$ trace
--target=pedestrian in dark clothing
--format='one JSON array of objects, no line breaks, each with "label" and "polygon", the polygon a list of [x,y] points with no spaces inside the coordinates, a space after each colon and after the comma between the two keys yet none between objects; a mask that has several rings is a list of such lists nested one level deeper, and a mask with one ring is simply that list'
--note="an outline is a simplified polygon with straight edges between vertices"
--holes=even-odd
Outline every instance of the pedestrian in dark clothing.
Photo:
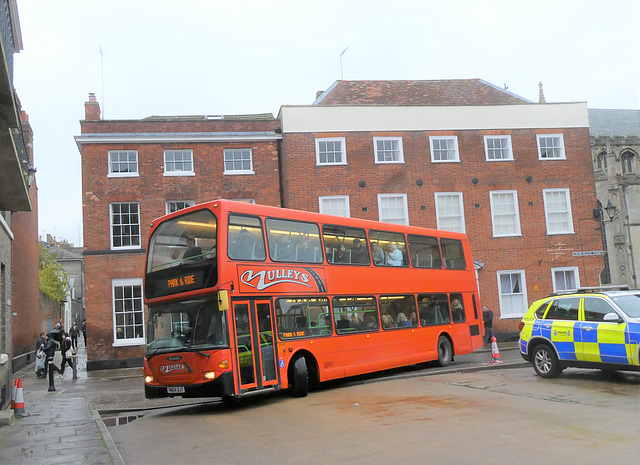
[{"label": "pedestrian in dark clothing", "polygon": [[85,347],[85,348],[87,347],[86,324],[86,320],[83,320],[81,327],[81,330],[83,334],[83,339]]},{"label": "pedestrian in dark clothing", "polygon": [[490,343],[492,339],[493,335],[492,336],[493,313],[485,304],[482,308],[483,321],[485,329],[485,344]]},{"label": "pedestrian in dark clothing", "polygon": [[71,355],[72,347],[71,339],[68,337],[68,333],[63,333],[61,346],[60,346],[62,354],[62,359],[60,375],[63,376],[65,368],[68,363],[70,367],[73,368]]},{"label": "pedestrian in dark clothing", "polygon": [[[36,366],[36,375],[40,378],[44,378],[46,371],[46,357],[43,351],[46,341],[46,336],[44,332],[40,332],[40,334],[35,344]],[[40,352],[40,358],[38,356]]]},{"label": "pedestrian in dark clothing", "polygon": [[77,351],[78,345],[78,337],[80,333],[80,328],[75,321],[74,321],[69,331],[69,335],[71,340],[72,348]]},{"label": "pedestrian in dark clothing", "polygon": [[53,337],[53,333],[49,333],[46,337],[46,342],[44,347],[44,351],[46,355],[47,361],[45,365],[45,377],[49,368],[60,373],[60,369],[53,364],[53,359],[56,351],[58,347],[58,344]]}]

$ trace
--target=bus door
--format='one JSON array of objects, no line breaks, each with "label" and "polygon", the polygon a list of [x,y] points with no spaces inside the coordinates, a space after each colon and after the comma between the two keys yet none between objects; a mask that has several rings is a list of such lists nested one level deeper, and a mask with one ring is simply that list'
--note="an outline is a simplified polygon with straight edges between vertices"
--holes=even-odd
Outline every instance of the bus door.
[{"label": "bus door", "polygon": [[240,391],[253,390],[274,386],[278,383],[277,376],[273,327],[273,320],[271,316],[271,302],[255,300],[233,301],[234,329],[234,334],[236,345],[236,362],[237,370],[236,374]]}]

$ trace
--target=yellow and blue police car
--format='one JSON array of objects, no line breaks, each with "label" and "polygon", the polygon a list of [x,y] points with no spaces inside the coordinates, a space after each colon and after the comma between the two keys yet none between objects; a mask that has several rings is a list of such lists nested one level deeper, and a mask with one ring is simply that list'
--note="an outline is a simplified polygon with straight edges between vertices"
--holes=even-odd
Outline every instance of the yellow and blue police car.
[{"label": "yellow and blue police car", "polygon": [[577,292],[561,295],[554,295],[535,301],[530,307],[520,323],[519,349],[523,358],[532,363],[534,369],[539,376],[546,378],[558,377],[566,367],[595,368],[607,370],[625,370],[640,371],[639,351],[640,345],[640,291],[618,290],[603,290],[603,288],[581,288]]}]

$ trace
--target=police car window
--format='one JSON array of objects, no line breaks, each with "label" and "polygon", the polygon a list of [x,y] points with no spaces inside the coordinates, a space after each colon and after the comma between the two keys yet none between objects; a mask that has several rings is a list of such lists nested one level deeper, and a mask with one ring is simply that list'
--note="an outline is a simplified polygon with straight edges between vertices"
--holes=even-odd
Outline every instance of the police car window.
[{"label": "police car window", "polygon": [[578,316],[579,304],[580,298],[569,298],[565,299],[559,299],[554,301],[550,306],[545,316],[545,319],[578,321]]},{"label": "police car window", "polygon": [[640,294],[629,294],[620,296],[612,297],[613,301],[631,318],[640,318]]},{"label": "police car window", "polygon": [[535,314],[538,319],[542,319],[547,308],[549,304],[548,300],[547,302],[544,302],[535,312]]},{"label": "police car window", "polygon": [[585,321],[591,321],[600,322],[604,321],[604,316],[608,313],[615,313],[614,309],[605,301],[603,299],[595,298],[585,298],[584,303]]}]

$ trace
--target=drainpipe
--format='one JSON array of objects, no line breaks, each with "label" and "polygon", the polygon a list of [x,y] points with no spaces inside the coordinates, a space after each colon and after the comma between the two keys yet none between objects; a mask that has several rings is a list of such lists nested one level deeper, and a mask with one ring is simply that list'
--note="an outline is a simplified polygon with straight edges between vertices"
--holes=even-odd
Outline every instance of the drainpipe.
[{"label": "drainpipe", "polygon": [[626,187],[628,186],[622,185],[623,197],[625,209],[625,217],[626,221],[627,231],[629,242],[629,250],[631,257],[632,276],[634,283],[634,288],[638,289],[636,272],[635,265],[631,232],[630,224],[630,220],[627,195]]}]

